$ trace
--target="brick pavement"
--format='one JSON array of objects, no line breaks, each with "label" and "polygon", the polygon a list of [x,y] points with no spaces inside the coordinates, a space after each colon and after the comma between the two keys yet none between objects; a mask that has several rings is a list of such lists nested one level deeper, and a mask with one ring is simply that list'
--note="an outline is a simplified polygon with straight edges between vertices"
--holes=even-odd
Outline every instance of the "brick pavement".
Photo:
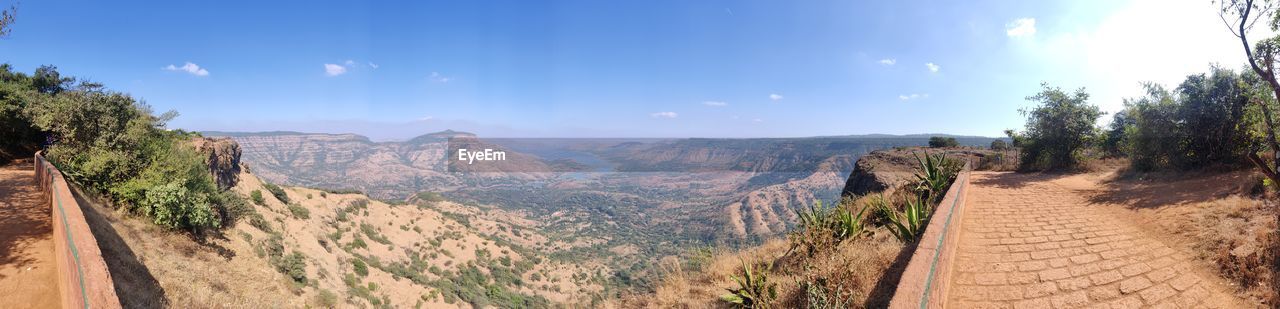
[{"label": "brick pavement", "polygon": [[964,308],[1069,308],[1076,307],[1121,308],[1151,307],[1162,308],[1240,308],[1242,303],[1221,285],[1198,274],[1212,274],[1190,260],[1189,256],[1145,235],[1133,224],[1107,214],[1102,205],[1091,205],[1085,193],[1055,184],[1050,176],[978,172],[973,175],[971,190],[967,199],[958,249],[950,279],[951,288],[947,307]]}]

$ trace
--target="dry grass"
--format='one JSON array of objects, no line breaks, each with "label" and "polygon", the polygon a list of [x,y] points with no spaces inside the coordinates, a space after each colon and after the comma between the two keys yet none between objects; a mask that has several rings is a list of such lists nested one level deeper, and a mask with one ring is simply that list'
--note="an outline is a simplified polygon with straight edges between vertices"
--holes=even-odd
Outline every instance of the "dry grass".
[{"label": "dry grass", "polygon": [[786,308],[806,307],[806,292],[803,287],[807,283],[824,282],[827,290],[840,295],[854,307],[884,307],[892,296],[892,289],[877,288],[901,255],[905,246],[885,230],[873,229],[866,237],[853,241],[846,241],[836,247],[820,250],[811,256],[795,251],[789,252],[791,243],[784,239],[773,239],[761,245],[739,251],[722,251],[715,254],[708,265],[699,270],[687,271],[679,268],[680,263],[665,258],[660,264],[665,275],[652,294],[635,294],[623,296],[618,307],[629,308],[643,307],[652,308],[704,308],[727,307],[718,298],[736,285],[729,276],[740,275],[743,262],[772,261],[776,263],[770,275],[771,281],[778,284],[778,298],[773,305]]},{"label": "dry grass", "polygon": [[1255,298],[1273,306],[1280,305],[1280,287],[1276,280],[1280,279],[1280,267],[1277,263],[1278,253],[1276,209],[1263,201],[1239,196],[1184,206],[1194,208],[1190,215],[1186,233],[1196,241],[1193,247],[1200,258],[1214,262],[1225,277],[1232,280],[1242,288],[1243,295]]},{"label": "dry grass", "polygon": [[1203,172],[1123,173],[1112,184],[1114,194],[1124,194],[1125,198],[1108,200],[1129,206],[1136,220],[1170,244],[1192,255],[1235,286],[1239,296],[1271,307],[1280,307],[1280,240],[1277,236],[1277,216],[1280,210],[1276,205],[1273,189],[1262,189],[1257,175],[1251,171],[1225,173]]},{"label": "dry grass", "polygon": [[115,287],[122,304],[129,308],[262,308],[283,306],[292,307],[302,306],[301,302],[287,292],[287,286],[272,269],[261,267],[266,263],[250,254],[236,254],[236,252],[252,252],[247,247],[215,237],[202,244],[194,240],[187,233],[165,230],[145,220],[128,216],[102,206],[101,199],[75,190],[112,275]]}]

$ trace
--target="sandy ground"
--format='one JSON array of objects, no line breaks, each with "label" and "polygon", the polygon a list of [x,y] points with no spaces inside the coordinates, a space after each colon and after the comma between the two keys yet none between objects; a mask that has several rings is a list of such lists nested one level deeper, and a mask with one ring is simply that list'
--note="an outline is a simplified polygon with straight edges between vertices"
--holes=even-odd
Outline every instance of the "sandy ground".
[{"label": "sandy ground", "polygon": [[51,223],[50,209],[35,182],[33,167],[30,162],[12,164],[0,167],[0,296],[0,308],[55,308],[59,306]]},{"label": "sandy ground", "polygon": [[[1237,298],[1227,284],[1209,268],[1194,261],[1190,254],[1177,250],[1178,244],[1170,244],[1130,218],[1116,213],[1130,202],[1144,199],[1145,195],[1175,196],[1178,192],[1121,192],[1104,190],[1103,178],[1096,175],[1078,175],[1066,176],[980,172],[975,174],[965,214],[955,271],[951,276],[952,291],[949,305],[957,307],[1019,308],[1024,307],[1050,308],[1094,306],[1099,305],[1127,308],[1154,306],[1183,308],[1202,307],[1225,308],[1246,308],[1251,306]],[[1106,199],[1098,198],[1100,191],[1112,194]]]}]

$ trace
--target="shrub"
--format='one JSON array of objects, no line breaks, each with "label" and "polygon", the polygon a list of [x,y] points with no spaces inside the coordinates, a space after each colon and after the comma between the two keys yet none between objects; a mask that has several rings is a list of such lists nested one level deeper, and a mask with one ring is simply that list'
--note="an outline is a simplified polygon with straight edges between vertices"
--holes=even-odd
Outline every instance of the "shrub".
[{"label": "shrub", "polygon": [[318,293],[316,297],[316,303],[322,307],[327,308],[335,308],[337,304],[338,298],[336,294],[329,290],[325,289],[321,289]]},{"label": "shrub", "polygon": [[254,204],[262,206],[265,206],[265,200],[260,190],[256,190],[251,191],[250,196],[250,197]]},{"label": "shrub", "polygon": [[276,264],[277,270],[287,275],[296,283],[307,283],[307,278],[305,269],[306,265],[305,261],[306,256],[300,252],[296,251],[292,251],[289,255],[282,257]]},{"label": "shrub", "polygon": [[933,148],[952,147],[958,147],[959,145],[957,139],[952,137],[948,137],[934,136],[929,139],[928,143],[929,147]]},{"label": "shrub", "polygon": [[741,308],[769,308],[772,301],[777,298],[777,284],[769,281],[768,277],[773,265],[771,263],[763,265],[752,265],[742,262],[742,276],[735,275],[731,276],[732,280],[737,283],[738,287],[726,289],[730,292],[719,297],[721,300]]},{"label": "shrub", "polygon": [[281,202],[285,204],[290,204],[290,199],[287,193],[282,188],[277,185],[269,183],[263,183],[263,187],[267,189],[273,196]]},{"label": "shrub", "polygon": [[1129,155],[1134,169],[1143,171],[1172,168],[1179,169],[1193,169],[1215,164],[1241,164],[1251,149],[1252,138],[1250,129],[1256,126],[1259,110],[1249,108],[1249,79],[1230,70],[1214,67],[1211,73],[1190,75],[1173,92],[1157,84],[1145,84],[1146,96],[1125,100],[1125,109],[1116,114],[1103,142],[1103,148]]},{"label": "shrub", "polygon": [[361,277],[364,277],[368,275],[368,268],[366,263],[362,259],[358,258],[353,258],[352,260],[353,268],[354,272]]},{"label": "shrub", "polygon": [[305,220],[309,218],[309,210],[301,205],[295,204],[288,204],[287,207],[291,214],[296,218]]},{"label": "shrub", "polygon": [[1080,150],[1087,146],[1094,135],[1094,123],[1103,113],[1095,106],[1087,103],[1089,96],[1082,88],[1070,93],[1044,83],[1041,92],[1026,99],[1040,104],[1029,110],[1025,109],[1020,111],[1027,116],[1026,130],[1023,134],[1021,168],[1025,170],[1051,170],[1077,167],[1080,161]]},{"label": "shrub", "polygon": [[376,228],[371,225],[365,223],[361,223],[360,227],[362,232],[366,235],[372,240],[381,244],[390,245],[391,241],[381,234]]},{"label": "shrub", "polygon": [[1003,140],[999,139],[997,139],[992,141],[989,148],[993,150],[1005,150],[1009,149],[1008,143]]},{"label": "shrub", "polygon": [[254,227],[264,232],[271,233],[273,230],[271,226],[260,213],[254,212],[249,215],[250,217],[249,224]]},{"label": "shrub", "polygon": [[188,230],[197,233],[233,220],[229,216],[241,212],[226,207],[238,207],[236,199],[221,194],[208,172],[204,157],[186,141],[197,135],[178,130],[165,130],[165,123],[177,115],[174,111],[155,116],[149,106],[126,94],[107,90],[103,85],[62,77],[53,66],[40,67],[32,77],[12,72],[9,65],[0,66],[0,128],[0,154],[16,145],[29,144],[33,136],[49,136],[56,140],[48,149],[46,156],[70,179],[90,190],[102,193],[117,206],[150,219],[155,223],[168,228]]}]

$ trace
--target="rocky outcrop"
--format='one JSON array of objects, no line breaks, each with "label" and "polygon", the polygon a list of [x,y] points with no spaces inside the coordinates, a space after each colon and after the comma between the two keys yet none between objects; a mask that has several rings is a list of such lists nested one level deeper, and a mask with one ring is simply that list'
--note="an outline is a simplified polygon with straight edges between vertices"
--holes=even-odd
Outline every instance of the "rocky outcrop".
[{"label": "rocky outcrop", "polygon": [[859,158],[855,164],[854,170],[849,175],[841,195],[843,197],[863,196],[892,189],[915,179],[914,174],[919,163],[914,155],[922,155],[927,152],[933,154],[940,152],[944,153],[951,158],[963,160],[971,160],[976,164],[980,158],[990,154],[989,150],[965,148],[949,148],[941,149],[918,147],[903,147],[873,151]]},{"label": "rocky outcrop", "polygon": [[207,156],[206,160],[209,170],[215,181],[220,189],[225,190],[235,186],[239,180],[238,178],[241,170],[240,159],[242,153],[240,145],[235,141],[230,138],[215,138],[197,137],[192,139],[192,144],[197,151]]}]

